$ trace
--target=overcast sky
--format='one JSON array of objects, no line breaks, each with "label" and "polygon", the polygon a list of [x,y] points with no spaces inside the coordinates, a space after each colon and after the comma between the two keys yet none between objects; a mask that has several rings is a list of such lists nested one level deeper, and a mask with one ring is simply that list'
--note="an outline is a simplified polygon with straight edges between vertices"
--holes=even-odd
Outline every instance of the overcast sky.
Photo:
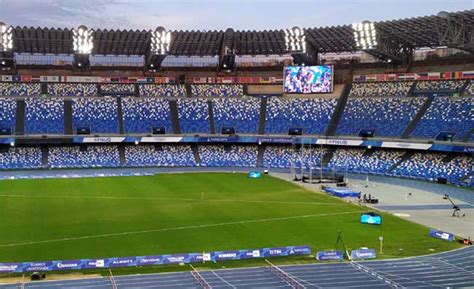
[{"label": "overcast sky", "polygon": [[295,26],[308,27],[328,26],[353,23],[365,20],[388,20],[438,14],[439,11],[455,12],[474,8],[474,0],[293,0],[166,0],[41,0],[0,0],[0,20],[14,26],[66,27],[71,28],[84,24],[91,28],[136,29],[153,29],[159,26],[172,30],[224,30],[229,27],[239,30],[258,30],[288,28]]}]

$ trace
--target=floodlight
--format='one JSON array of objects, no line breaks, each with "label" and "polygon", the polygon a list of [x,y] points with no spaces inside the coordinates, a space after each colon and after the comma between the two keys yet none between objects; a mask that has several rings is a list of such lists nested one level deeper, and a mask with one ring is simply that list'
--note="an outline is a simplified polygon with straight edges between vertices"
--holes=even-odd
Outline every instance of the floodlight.
[{"label": "floodlight", "polygon": [[13,27],[9,26],[2,22],[0,22],[0,52],[8,52],[12,50],[13,48]]},{"label": "floodlight", "polygon": [[91,54],[93,49],[93,30],[88,29],[86,26],[82,25],[80,26],[79,26],[77,30],[73,30],[73,49],[75,53],[80,54]]},{"label": "floodlight", "polygon": [[377,45],[377,31],[373,22],[367,21],[363,21],[365,22],[352,24],[352,27],[354,31],[354,39],[357,47],[363,50],[374,49]]},{"label": "floodlight", "polygon": [[154,31],[152,32],[151,39],[151,45],[150,50],[153,54],[158,55],[164,55],[168,54],[170,48],[171,38],[171,33],[170,31],[166,31],[163,27],[159,27]]},{"label": "floodlight", "polygon": [[301,52],[305,53],[306,41],[304,33],[304,32],[305,31],[298,27],[293,27],[293,28],[285,30],[285,38],[284,36],[285,42],[286,50],[292,52]]}]

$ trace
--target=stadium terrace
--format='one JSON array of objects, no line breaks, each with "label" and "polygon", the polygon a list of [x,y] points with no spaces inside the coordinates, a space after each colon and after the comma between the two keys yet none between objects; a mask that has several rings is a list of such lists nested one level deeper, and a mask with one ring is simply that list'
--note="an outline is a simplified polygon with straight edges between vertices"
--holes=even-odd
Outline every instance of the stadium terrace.
[{"label": "stadium terrace", "polygon": [[[151,31],[90,29],[85,24],[73,29],[13,27],[0,21],[0,215],[0,288],[63,288],[67,286],[102,288],[132,288],[160,286],[171,288],[271,288],[278,287],[309,288],[353,287],[357,288],[448,287],[474,287],[474,252],[470,238],[474,235],[474,158],[474,10],[468,10],[407,19],[370,21],[338,26],[256,31],[228,29],[224,31],[176,31],[160,26]],[[80,280],[67,280],[71,271],[83,274]]]}]

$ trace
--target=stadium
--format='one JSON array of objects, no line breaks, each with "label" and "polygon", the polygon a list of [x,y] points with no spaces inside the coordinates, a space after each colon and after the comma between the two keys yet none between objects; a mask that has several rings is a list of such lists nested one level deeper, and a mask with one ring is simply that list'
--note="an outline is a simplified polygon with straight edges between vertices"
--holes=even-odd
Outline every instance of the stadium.
[{"label": "stadium", "polygon": [[19,26],[0,21],[0,288],[415,288],[474,288],[474,176],[474,9],[403,19],[390,19],[322,27],[295,27],[278,30],[175,30],[160,26],[152,30],[91,29],[86,25],[47,28]]}]

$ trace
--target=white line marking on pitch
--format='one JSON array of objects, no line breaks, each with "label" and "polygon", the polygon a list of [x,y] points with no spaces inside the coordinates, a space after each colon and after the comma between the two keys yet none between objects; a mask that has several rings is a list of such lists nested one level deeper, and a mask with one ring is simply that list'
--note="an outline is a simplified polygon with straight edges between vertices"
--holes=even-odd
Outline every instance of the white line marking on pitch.
[{"label": "white line marking on pitch", "polygon": [[331,213],[319,214],[305,215],[285,217],[281,217],[261,219],[238,221],[221,223],[198,225],[176,227],[157,229],[116,233],[97,235],[56,239],[39,241],[35,241],[18,243],[6,244],[0,245],[0,248],[28,245],[57,242],[89,239],[111,237],[129,235],[143,234],[150,233],[159,232],[174,231],[190,229],[204,228],[243,224],[276,221],[305,218],[331,216],[358,213],[366,212],[364,211],[351,211],[349,212]]},{"label": "white line marking on pitch", "polygon": [[212,199],[208,199],[178,198],[159,198],[137,197],[107,197],[85,196],[52,196],[30,195],[10,195],[6,194],[4,195],[0,195],[0,197],[28,198],[51,198],[56,199],[60,198],[71,199],[99,199],[122,200],[145,200],[168,201],[188,201],[211,202],[228,202],[251,203],[279,204],[311,205],[318,205],[341,206],[348,206],[352,204],[348,203],[335,203],[313,202],[296,202],[274,201],[246,200]]}]

